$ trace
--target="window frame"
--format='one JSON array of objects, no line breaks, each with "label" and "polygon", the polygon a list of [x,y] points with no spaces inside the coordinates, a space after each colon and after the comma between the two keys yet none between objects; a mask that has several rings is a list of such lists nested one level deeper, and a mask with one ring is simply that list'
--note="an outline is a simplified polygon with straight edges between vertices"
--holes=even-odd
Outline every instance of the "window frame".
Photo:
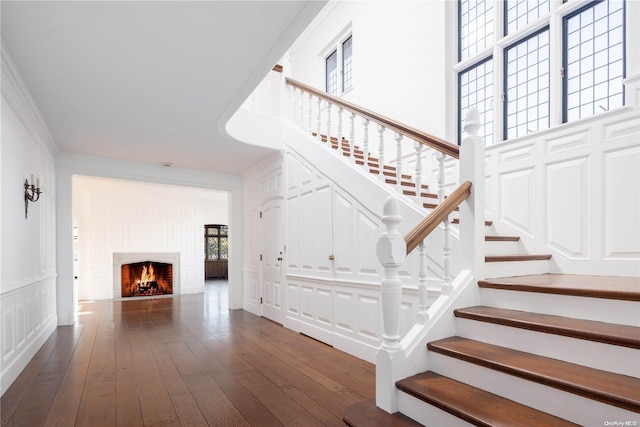
[{"label": "window frame", "polygon": [[[228,261],[228,246],[229,232],[228,225],[222,224],[204,224],[204,249],[205,261]],[[217,259],[209,259],[209,252],[208,239],[213,238],[217,239]],[[221,247],[220,242],[221,238],[227,238],[227,247],[226,258],[221,258]],[[216,234],[209,234],[209,230],[217,230]],[[222,233],[222,228],[226,228],[226,233]]]},{"label": "window frame", "polygon": [[[323,61],[324,91],[330,94],[328,83],[328,72],[327,61],[331,55],[336,54],[337,68],[336,92],[331,95],[339,97],[353,89],[354,54],[353,35],[351,29],[349,28],[344,30],[336,37],[322,50],[321,57]],[[345,61],[343,48],[345,43],[351,39],[350,83],[351,82],[350,86],[345,89],[345,73],[344,71]]]},{"label": "window frame", "polygon": [[[462,111],[459,75],[492,57],[494,77],[493,82],[493,139],[484,141],[487,146],[507,142],[506,124],[506,78],[505,65],[507,48],[525,39],[544,28],[549,28],[549,64],[550,68],[549,81],[549,129],[565,123],[565,113],[566,109],[563,68],[565,57],[564,27],[565,17],[587,8],[595,6],[598,2],[608,0],[580,1],[571,1],[567,2],[551,1],[550,10],[519,29],[507,35],[507,5],[505,1],[493,0],[494,15],[493,24],[494,44],[463,60],[459,56],[462,48],[460,40],[462,18],[460,1],[454,2],[451,7],[452,14],[451,19],[459,26],[448,34],[456,45],[456,56],[453,60],[453,72],[455,76],[456,106],[454,110],[456,114],[456,127],[458,131],[458,145],[461,141],[466,111]],[[627,0],[620,0],[624,2],[623,33],[623,76],[627,75],[628,54],[627,41],[629,36]],[[587,116],[568,122],[570,123],[595,117],[603,112],[597,112],[592,116]],[[628,101],[624,95],[626,88],[623,81],[622,91],[623,95],[623,109]],[[621,108],[615,107],[611,111]],[[510,140],[523,137],[519,136]]]}]

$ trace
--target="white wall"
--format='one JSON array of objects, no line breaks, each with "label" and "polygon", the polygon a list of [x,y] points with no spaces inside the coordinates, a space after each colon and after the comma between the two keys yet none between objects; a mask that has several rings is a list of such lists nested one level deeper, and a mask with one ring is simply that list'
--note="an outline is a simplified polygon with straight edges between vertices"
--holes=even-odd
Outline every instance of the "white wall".
[{"label": "white wall", "polygon": [[[2,198],[0,232],[2,237],[0,265],[1,276],[0,289],[0,342],[1,392],[5,391],[56,327],[56,266],[55,235],[56,205],[53,141],[20,75],[3,44],[2,49],[2,85],[0,166]],[[29,204],[28,218],[25,218],[24,199],[24,181],[32,175],[38,178],[43,192],[38,202]]]},{"label": "white wall", "polygon": [[351,1],[329,3],[290,49],[289,56],[290,70],[284,70],[295,79],[320,89],[324,90],[324,61],[328,46],[335,46],[335,38],[351,30],[353,38],[353,88],[344,94],[343,98],[376,112],[440,137],[446,137],[446,113],[445,102],[448,102],[445,82],[448,74],[447,62],[452,52],[446,48],[445,15],[446,1]]},{"label": "white wall", "polygon": [[73,223],[78,227],[79,263],[78,298],[82,300],[113,299],[113,283],[120,279],[113,276],[113,253],[124,252],[180,252],[180,293],[195,293],[204,291],[204,236],[203,225],[208,224],[228,224],[228,198],[226,192],[156,184],[77,176],[73,179]]}]

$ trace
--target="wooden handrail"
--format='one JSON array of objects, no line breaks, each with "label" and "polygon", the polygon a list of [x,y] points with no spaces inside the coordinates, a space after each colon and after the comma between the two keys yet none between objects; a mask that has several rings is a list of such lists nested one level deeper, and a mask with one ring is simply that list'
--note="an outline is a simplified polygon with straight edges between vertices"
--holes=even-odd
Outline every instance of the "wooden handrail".
[{"label": "wooden handrail", "polygon": [[472,183],[469,181],[465,181],[440,204],[424,219],[411,231],[404,238],[407,247],[406,252],[407,256],[414,249],[449,215],[470,195]]},{"label": "wooden handrail", "polygon": [[337,105],[348,111],[359,114],[369,120],[408,137],[419,143],[423,144],[457,159],[459,158],[459,147],[446,141],[413,128],[349,102],[290,78],[286,78],[286,82],[290,85]]}]

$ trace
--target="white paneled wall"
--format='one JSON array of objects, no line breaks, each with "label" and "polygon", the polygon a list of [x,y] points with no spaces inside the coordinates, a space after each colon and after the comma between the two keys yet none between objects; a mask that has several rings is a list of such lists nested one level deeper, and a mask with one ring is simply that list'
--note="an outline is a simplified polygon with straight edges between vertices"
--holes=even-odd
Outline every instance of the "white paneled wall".
[{"label": "white paneled wall", "polygon": [[74,224],[78,227],[79,261],[78,297],[82,300],[105,299],[113,298],[113,282],[120,279],[113,276],[113,253],[128,252],[180,252],[180,293],[193,293],[202,292],[204,288],[204,236],[203,225],[208,224],[228,224],[228,201],[226,192],[165,185],[85,177],[74,177]]},{"label": "white paneled wall", "polygon": [[[0,233],[2,237],[0,299],[0,394],[4,393],[33,356],[55,329],[57,324],[56,305],[56,261],[55,238],[56,213],[54,147],[52,139],[22,79],[3,44],[2,49],[2,143],[0,147],[2,204]],[[29,215],[25,219],[24,190],[24,180],[33,176],[38,178],[42,192],[39,201],[29,204]]]},{"label": "white paneled wall", "polygon": [[531,251],[553,253],[552,268],[555,273],[636,276],[640,273],[640,115],[638,108],[629,107],[620,111],[612,112],[506,143],[487,147],[487,208],[498,230],[508,234],[515,230],[522,237],[524,246]]},{"label": "white paneled wall", "polygon": [[[373,362],[381,339],[382,325],[380,298],[380,268],[375,249],[381,230],[380,217],[362,204],[351,194],[336,182],[330,180],[295,152],[289,150],[268,160],[245,175],[245,228],[249,235],[260,236],[260,210],[276,199],[283,201],[284,259],[284,282],[279,295],[283,312],[277,318],[286,327],[313,337],[369,361]],[[260,260],[260,242],[250,236],[245,246],[244,291],[244,306],[246,310],[272,318],[272,307],[261,306],[260,299],[271,298],[270,289],[262,273],[266,267]],[[402,334],[415,322],[417,291],[409,286],[403,293],[403,317],[401,322]]]}]

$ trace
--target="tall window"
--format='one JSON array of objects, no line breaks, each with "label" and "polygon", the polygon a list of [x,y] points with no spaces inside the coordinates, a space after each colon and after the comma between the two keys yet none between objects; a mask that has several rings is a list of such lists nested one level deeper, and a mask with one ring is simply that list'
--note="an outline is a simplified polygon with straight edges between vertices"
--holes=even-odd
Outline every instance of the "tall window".
[{"label": "tall window", "polygon": [[325,58],[325,89],[327,93],[336,96],[346,91],[352,87],[353,51],[352,36],[348,34],[348,37],[344,38],[337,44],[331,46],[330,52]]},{"label": "tall window", "polygon": [[228,260],[228,226],[224,225],[205,225],[205,260],[211,261],[220,260]]},{"label": "tall window", "polygon": [[332,95],[337,95],[338,87],[338,63],[337,59],[338,55],[338,51],[334,50],[325,60],[326,64],[326,92]]},{"label": "tall window", "polygon": [[581,9],[568,16],[564,20],[565,55],[564,59],[565,81],[565,98],[564,121],[569,121],[593,115],[601,111],[605,111],[623,106],[624,48],[624,3],[620,1],[604,1]]},{"label": "tall window", "polygon": [[548,128],[553,125],[587,117],[625,105],[623,92],[625,37],[624,0],[598,0],[586,3],[569,1],[555,2],[548,0],[459,0],[458,5],[458,34],[459,62],[454,69],[458,75],[458,131],[461,138],[465,112],[472,106],[478,109],[482,126],[480,132],[487,144],[519,137]]}]

